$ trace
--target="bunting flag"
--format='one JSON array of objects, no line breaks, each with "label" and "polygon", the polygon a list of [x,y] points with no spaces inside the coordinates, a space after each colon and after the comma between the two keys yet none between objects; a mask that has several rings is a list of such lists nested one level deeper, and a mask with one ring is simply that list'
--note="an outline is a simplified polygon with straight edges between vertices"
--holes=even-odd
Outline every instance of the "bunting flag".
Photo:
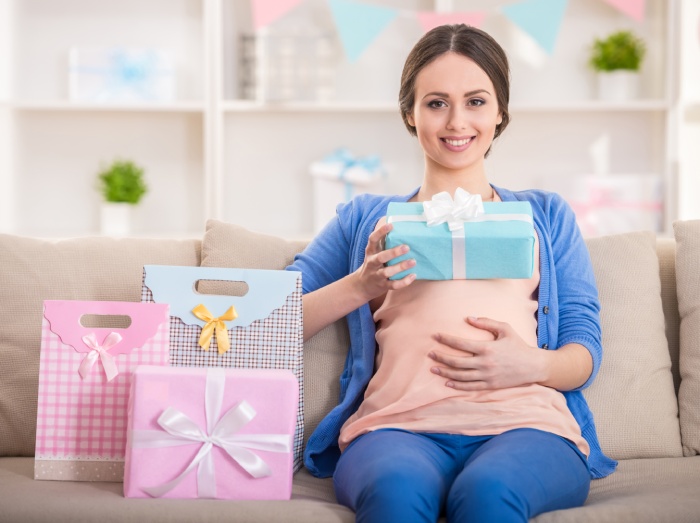
[{"label": "bunting flag", "polygon": [[[515,51],[533,66],[542,66],[553,52],[567,6],[569,0],[517,0],[510,4],[486,11],[460,12],[448,12],[416,11],[373,5],[370,0],[366,3],[353,0],[327,0],[346,55],[349,62],[355,62],[389,24],[399,15],[415,17],[424,33],[440,25],[462,23],[479,28],[488,16],[501,13],[521,30],[516,35],[519,41]],[[253,25],[256,30],[272,23],[306,0],[252,0]],[[643,22],[645,15],[646,0],[600,0],[638,22]]]},{"label": "bunting flag", "polygon": [[533,38],[543,48],[551,55],[553,53],[556,41],[568,0],[527,0],[502,7],[504,15]]},{"label": "bunting flag", "polygon": [[549,61],[550,55],[531,37],[523,31],[516,30],[512,32],[508,47],[510,56],[517,56],[525,63],[535,69],[543,69]]},{"label": "bunting flag", "polygon": [[642,22],[645,15],[645,0],[603,0],[605,2],[631,18],[638,22]]},{"label": "bunting flag", "polygon": [[254,0],[252,3],[252,13],[254,27],[256,30],[270,24],[304,1],[305,0]]},{"label": "bunting flag", "polygon": [[439,13],[428,11],[422,11],[415,14],[424,32],[427,32],[436,27],[447,24],[464,24],[479,28],[486,17],[486,13],[480,12],[461,12]]},{"label": "bunting flag", "polygon": [[357,61],[364,51],[398,14],[398,10],[389,8],[359,3],[348,0],[328,0],[332,13],[344,49],[349,61],[353,62]]}]

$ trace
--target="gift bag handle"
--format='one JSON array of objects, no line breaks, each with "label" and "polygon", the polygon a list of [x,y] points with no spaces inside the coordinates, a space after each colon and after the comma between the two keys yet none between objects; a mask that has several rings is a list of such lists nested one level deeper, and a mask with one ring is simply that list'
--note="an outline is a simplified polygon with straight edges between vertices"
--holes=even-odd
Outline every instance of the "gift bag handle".
[{"label": "gift bag handle", "polygon": [[[281,307],[285,304],[287,297],[300,287],[301,273],[292,271],[230,268],[147,265],[144,268],[144,284],[151,292],[155,303],[166,303],[170,305],[170,314],[178,318],[187,325],[197,325],[204,327],[206,322],[196,316],[192,311],[201,304],[215,317],[222,317],[233,305],[237,316],[232,320],[223,320],[227,327],[247,327],[253,322],[267,317],[272,311]],[[225,282],[245,282],[248,286],[248,292],[243,296],[234,296],[207,294],[200,294],[195,289],[195,283],[200,280],[213,280]]]},{"label": "gift bag handle", "polygon": [[[168,323],[169,309],[168,304],[150,304],[134,302],[99,301],[57,300],[45,300],[44,305],[44,318],[49,324],[50,330],[58,336],[64,344],[72,346],[77,352],[90,352],[90,347],[83,342],[83,337],[91,334],[95,335],[98,343],[102,343],[105,338],[112,332],[118,332],[122,339],[110,352],[115,355],[130,351],[135,347],[141,347],[154,336],[161,325]],[[87,314],[128,316],[131,320],[131,325],[124,329],[114,327],[106,328],[100,328],[84,327],[80,322],[80,318]]]}]

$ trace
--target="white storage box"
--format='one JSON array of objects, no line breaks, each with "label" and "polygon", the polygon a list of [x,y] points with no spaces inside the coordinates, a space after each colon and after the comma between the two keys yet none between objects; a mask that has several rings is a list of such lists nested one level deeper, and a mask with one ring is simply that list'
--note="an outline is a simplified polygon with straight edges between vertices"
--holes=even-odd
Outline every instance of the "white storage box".
[{"label": "white storage box", "polygon": [[354,158],[346,149],[340,149],[321,161],[313,162],[310,167],[310,172],[313,178],[314,222],[314,232],[319,232],[335,214],[337,205],[349,201],[356,195],[369,192],[384,193],[384,183],[386,172],[377,155],[363,158]]},{"label": "white storage box", "polygon": [[571,195],[565,195],[576,213],[579,226],[585,236],[597,236],[622,233],[639,230],[661,231],[663,220],[663,184],[660,176],[650,174],[627,175],[582,176],[574,178]]}]

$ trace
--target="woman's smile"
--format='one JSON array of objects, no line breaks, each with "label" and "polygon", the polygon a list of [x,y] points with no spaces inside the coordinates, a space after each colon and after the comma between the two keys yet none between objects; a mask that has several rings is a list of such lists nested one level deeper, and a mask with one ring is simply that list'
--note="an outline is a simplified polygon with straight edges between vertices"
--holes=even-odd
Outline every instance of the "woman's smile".
[{"label": "woman's smile", "polygon": [[468,137],[443,137],[439,139],[444,143],[446,148],[450,151],[457,152],[461,152],[466,150],[472,142],[475,136]]}]

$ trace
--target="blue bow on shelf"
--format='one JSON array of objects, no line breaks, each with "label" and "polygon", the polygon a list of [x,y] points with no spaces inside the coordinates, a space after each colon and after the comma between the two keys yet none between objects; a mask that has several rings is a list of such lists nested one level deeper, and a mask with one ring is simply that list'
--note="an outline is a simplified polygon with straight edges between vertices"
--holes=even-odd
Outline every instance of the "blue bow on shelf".
[{"label": "blue bow on shelf", "polygon": [[347,148],[338,148],[332,153],[324,158],[324,163],[328,163],[341,164],[341,168],[338,174],[338,178],[344,182],[345,190],[345,201],[349,201],[352,197],[353,191],[353,183],[345,178],[350,169],[358,168],[363,170],[373,176],[377,174],[386,175],[382,168],[381,158],[377,155],[371,155],[364,157],[354,157]]}]

